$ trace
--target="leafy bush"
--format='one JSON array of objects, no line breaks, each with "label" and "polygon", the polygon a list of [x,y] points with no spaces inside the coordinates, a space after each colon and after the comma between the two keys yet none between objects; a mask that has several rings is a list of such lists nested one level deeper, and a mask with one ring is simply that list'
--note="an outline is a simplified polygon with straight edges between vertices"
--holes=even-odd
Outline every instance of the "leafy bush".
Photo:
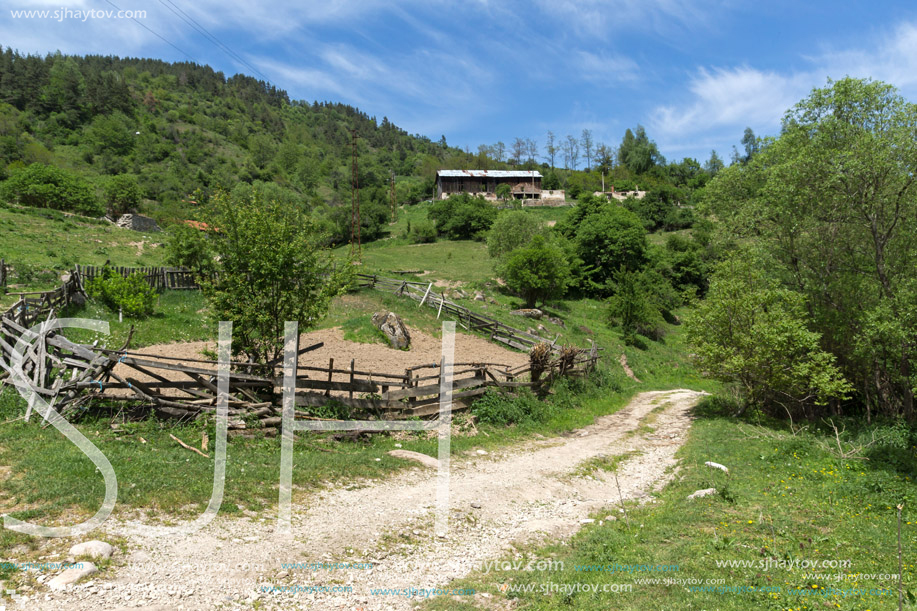
[{"label": "leafy bush", "polygon": [[409,225],[408,229],[407,236],[411,243],[415,244],[428,243],[432,243],[436,241],[437,233],[435,224],[429,220],[421,220]]},{"label": "leafy bush", "polygon": [[135,175],[127,174],[120,174],[109,178],[104,185],[105,202],[112,217],[117,217],[139,207],[141,199],[141,192]]},{"label": "leafy bush", "polygon": [[646,291],[642,273],[622,270],[617,279],[615,294],[609,300],[609,317],[612,323],[620,325],[624,336],[625,343],[629,345],[640,345],[638,335],[655,338],[660,335],[659,329],[662,322],[659,308],[654,304],[651,296]]},{"label": "leafy bush", "polygon": [[498,216],[498,209],[480,197],[475,197],[465,193],[451,196],[447,199],[433,203],[428,212],[428,218],[434,221],[438,233],[454,240],[467,239],[483,240],[486,234]]},{"label": "leafy bush", "polygon": [[694,347],[699,367],[713,377],[736,385],[749,404],[771,410],[776,416],[790,412],[812,417],[812,407],[844,399],[852,389],[835,364],[835,357],[819,346],[820,334],[808,329],[811,322],[806,310],[804,296],[780,286],[778,281],[766,275],[762,270],[774,267],[765,257],[746,252],[733,255],[722,263],[713,275],[707,297],[688,318],[686,325],[689,340]]},{"label": "leafy bush", "polygon": [[490,256],[495,259],[501,260],[518,248],[526,247],[536,235],[541,235],[546,237],[549,233],[543,223],[534,216],[523,211],[509,211],[500,213],[487,235],[487,245]]},{"label": "leafy bush", "polygon": [[104,208],[96,198],[93,189],[89,183],[76,175],[56,167],[38,163],[34,163],[24,168],[14,171],[10,177],[0,185],[0,197],[14,203],[33,207],[63,210],[91,216],[100,216],[104,214]]},{"label": "leafy bush", "polygon": [[132,274],[125,278],[110,268],[106,268],[102,275],[95,277],[86,284],[86,289],[90,297],[97,299],[114,311],[120,310],[129,317],[142,318],[152,314],[156,300],[156,293],[141,274]]},{"label": "leafy bush", "polygon": [[510,253],[506,264],[501,267],[500,272],[509,288],[524,298],[527,307],[535,307],[538,301],[542,302],[550,296],[561,298],[565,292],[570,274],[570,268],[563,250],[548,241],[541,235],[536,235],[528,247],[516,249]]},{"label": "leafy bush", "polygon": [[506,395],[494,389],[490,389],[473,403],[471,410],[473,415],[477,418],[478,422],[500,426],[541,422],[548,419],[555,408],[549,403],[539,400],[530,393],[520,393],[516,395]]},{"label": "leafy bush", "polygon": [[212,201],[213,207],[207,222],[220,230],[210,234],[214,249],[219,257],[220,272],[213,285],[204,285],[215,319],[234,321],[233,352],[245,354],[255,362],[267,362],[282,358],[285,321],[298,321],[300,332],[312,327],[327,313],[331,300],[345,289],[351,280],[352,265],[336,265],[324,244],[325,238],[312,218],[299,206],[271,199],[267,201],[257,189],[240,197],[217,194]]},{"label": "leafy bush", "polygon": [[622,266],[629,271],[641,270],[645,263],[647,247],[646,232],[639,218],[631,212],[619,207],[606,203],[597,210],[584,218],[576,229],[574,241],[577,253],[584,265],[584,273],[588,291],[599,294],[608,294],[612,286],[614,276]]},{"label": "leafy bush", "polygon": [[199,230],[187,225],[182,224],[173,226],[168,232],[169,236],[166,243],[166,257],[167,263],[174,266],[185,267],[201,274],[206,274],[212,271],[215,267],[213,250],[205,234]]}]

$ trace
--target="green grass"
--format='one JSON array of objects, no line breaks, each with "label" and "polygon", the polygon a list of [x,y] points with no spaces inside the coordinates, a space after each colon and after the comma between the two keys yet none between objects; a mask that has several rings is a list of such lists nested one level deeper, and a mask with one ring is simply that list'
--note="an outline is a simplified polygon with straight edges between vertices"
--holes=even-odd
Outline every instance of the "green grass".
[{"label": "green grass", "polygon": [[[422,203],[411,206],[404,206],[398,209],[395,223],[388,226],[388,235],[382,239],[363,245],[362,272],[367,273],[389,273],[393,271],[428,270],[433,273],[419,277],[408,278],[426,281],[435,280],[462,281],[476,287],[494,279],[492,263],[483,242],[439,240],[431,244],[414,245],[405,237],[410,224],[427,219],[427,212],[431,204]],[[547,222],[560,220],[566,217],[571,207],[523,208],[525,212]],[[336,256],[347,258],[350,252],[349,244],[335,249]]]},{"label": "green grass", "polygon": [[[645,609],[794,610],[842,609],[861,610],[897,609],[897,580],[867,580],[857,574],[898,574],[896,505],[903,504],[901,539],[906,610],[914,608],[917,591],[917,489],[913,483],[917,467],[917,448],[901,423],[869,427],[847,423],[854,432],[841,435],[844,448],[869,443],[872,429],[884,441],[865,450],[859,459],[841,459],[835,451],[834,431],[822,424],[794,434],[783,424],[751,416],[738,422],[732,415],[734,406],[710,397],[695,410],[697,416],[686,444],[678,453],[682,463],[676,479],[657,496],[656,503],[628,508],[630,527],[623,520],[598,522],[616,509],[612,506],[594,515],[597,520],[569,540],[521,550],[526,557],[549,558],[563,563],[563,570],[480,574],[449,584],[492,593],[498,609],[509,593],[517,609],[641,610]],[[532,585],[537,589],[547,582],[562,584],[632,584],[632,592],[553,594],[500,592],[501,584]],[[636,583],[642,578],[722,580],[721,585],[781,588],[771,592],[690,591],[685,585]],[[584,572],[576,566],[613,565],[677,565],[678,571],[661,573]],[[792,561],[851,561],[848,568],[788,569]],[[452,610],[473,608],[465,604],[443,599],[429,602],[425,609]],[[688,501],[689,493],[709,487],[718,488],[722,494]],[[893,589],[894,595],[851,594],[856,588]],[[730,467],[730,477],[703,465],[711,460]],[[849,595],[822,595],[828,588],[846,589]],[[717,562],[750,562],[748,566],[717,566]]]},{"label": "green grass", "polygon": [[67,331],[66,335],[74,341],[85,343],[99,340],[101,344],[110,348],[120,348],[126,339],[131,326],[135,327],[131,343],[132,348],[165,343],[210,340],[215,340],[217,335],[217,322],[207,322],[209,312],[205,298],[200,291],[165,291],[159,295],[153,315],[139,319],[124,317],[121,323],[118,319],[118,314],[97,302],[92,300],[82,307],[71,307],[63,313],[64,316],[88,318],[109,322],[110,335],[105,335],[83,330],[73,329]]},{"label": "green grass", "polygon": [[[364,245],[362,265],[358,270],[363,273],[375,273],[392,275],[393,271],[419,270],[434,272],[417,279],[424,281],[443,280],[473,283],[482,283],[494,277],[492,264],[484,243],[471,241],[441,241],[430,244],[387,243],[380,241]],[[337,256],[346,256],[349,252],[349,245],[336,249]]]},{"label": "green grass", "polygon": [[[109,259],[113,264],[127,266],[151,266],[162,265],[164,261],[164,248],[150,246],[162,242],[165,236],[161,233],[146,234],[116,227],[90,218],[66,215],[54,210],[15,208],[0,206],[0,256],[13,266],[21,265],[63,271],[71,269],[74,264],[93,264],[100,265]],[[146,241],[141,255],[137,246],[129,243]]]},{"label": "green grass", "polygon": [[[75,264],[100,265],[108,261],[115,265],[130,266],[159,266],[164,264],[165,254],[161,244],[165,238],[163,233],[146,234],[116,227],[97,219],[67,215],[55,210],[0,206],[0,257],[14,269],[6,290],[13,292],[53,289],[59,287],[61,274],[72,269]],[[0,310],[8,307],[19,298],[5,292],[0,287]],[[145,242],[142,251],[136,246],[140,242]]]}]

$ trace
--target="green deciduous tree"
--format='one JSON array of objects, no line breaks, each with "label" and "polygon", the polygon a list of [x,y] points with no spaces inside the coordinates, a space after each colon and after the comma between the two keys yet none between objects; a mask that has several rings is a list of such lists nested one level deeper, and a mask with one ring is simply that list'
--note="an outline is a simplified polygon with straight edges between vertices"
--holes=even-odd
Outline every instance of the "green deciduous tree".
[{"label": "green deciduous tree", "polygon": [[655,142],[649,139],[643,126],[638,125],[635,132],[627,130],[618,151],[618,160],[635,174],[642,174],[656,166],[665,165],[665,159],[659,151]]},{"label": "green deciduous tree", "polygon": [[436,227],[439,234],[454,240],[465,239],[474,239],[483,240],[498,214],[497,208],[482,198],[463,193],[451,196],[445,200],[434,202],[428,212],[428,217],[436,223]]},{"label": "green deciduous tree", "polygon": [[136,175],[121,174],[108,178],[104,184],[105,201],[110,215],[115,218],[139,207],[141,200],[141,193]]},{"label": "green deciduous tree", "polygon": [[577,256],[582,260],[587,291],[601,295],[608,295],[612,289],[613,277],[622,267],[629,271],[640,270],[645,265],[647,244],[646,239],[646,232],[640,219],[633,213],[616,205],[605,203],[598,206],[598,210],[583,217],[576,229],[573,240]]},{"label": "green deciduous tree", "polygon": [[301,331],[313,327],[326,313],[332,298],[342,292],[348,281],[350,266],[346,264],[335,267],[328,251],[324,248],[325,238],[316,229],[315,223],[300,207],[272,199],[264,199],[261,190],[255,189],[242,197],[230,197],[224,193],[214,197],[209,222],[216,230],[211,234],[214,249],[219,258],[219,273],[215,282],[207,286],[206,292],[216,319],[233,321],[233,352],[247,355],[253,362],[268,362],[279,358],[283,351],[283,329],[285,321],[298,321]]},{"label": "green deciduous tree", "polygon": [[499,271],[510,289],[523,297],[528,307],[535,307],[538,302],[543,302],[550,297],[560,298],[565,293],[570,274],[570,267],[563,250],[540,235],[535,235],[528,246],[513,250],[508,256],[506,262]]},{"label": "green deciduous tree", "polygon": [[512,189],[509,184],[503,183],[496,186],[495,193],[496,196],[501,199],[505,202],[512,197]]},{"label": "green deciduous tree", "polygon": [[169,228],[166,244],[166,259],[167,263],[174,266],[185,267],[192,270],[201,275],[206,276],[215,269],[214,253],[207,233],[184,224],[180,224]]},{"label": "green deciduous tree", "polygon": [[104,212],[104,207],[97,199],[93,189],[89,183],[76,175],[56,167],[37,163],[33,163],[27,167],[14,171],[10,177],[0,185],[0,198],[22,205],[43,208],[49,208],[73,212],[93,216],[101,216]]},{"label": "green deciduous tree", "polygon": [[744,252],[726,259],[712,276],[708,296],[688,318],[686,324],[688,337],[694,348],[698,366],[713,377],[738,386],[748,405],[761,407],[777,415],[813,416],[813,407],[844,398],[851,388],[836,365],[834,357],[819,346],[820,334],[809,329],[810,320],[807,313],[805,299],[801,294],[784,287],[765,271],[773,263],[750,252]]},{"label": "green deciduous tree", "polygon": [[633,271],[628,271],[622,268],[615,278],[616,282],[615,291],[608,301],[608,312],[611,323],[620,325],[626,343],[630,345],[639,345],[638,334],[650,337],[657,335],[657,329],[661,326],[662,320],[659,308],[655,305],[653,297],[648,290],[646,278],[644,273]]},{"label": "green deciduous tree", "polygon": [[730,166],[707,186],[707,206],[718,221],[718,238],[723,242],[754,241],[774,255],[773,275],[786,287],[804,296],[811,329],[819,334],[822,347],[835,356],[841,369],[854,386],[867,411],[915,418],[914,399],[917,365],[917,325],[913,284],[917,250],[917,106],[904,100],[892,86],[878,82],[847,78],[815,91],[786,114],[782,136],[762,147],[748,163]]},{"label": "green deciduous tree", "polygon": [[547,238],[548,233],[547,229],[541,221],[529,213],[520,210],[504,212],[499,215],[487,235],[488,252],[493,259],[504,260],[509,253],[515,250],[529,245],[533,238],[539,234]]}]

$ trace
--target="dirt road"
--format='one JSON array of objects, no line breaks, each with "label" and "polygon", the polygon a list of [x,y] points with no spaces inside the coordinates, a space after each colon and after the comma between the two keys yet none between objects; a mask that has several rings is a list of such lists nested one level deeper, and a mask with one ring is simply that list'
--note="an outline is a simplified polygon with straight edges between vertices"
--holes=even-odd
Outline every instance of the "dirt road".
[{"label": "dirt road", "polygon": [[[106,533],[127,538],[129,553],[114,556],[107,579],[88,580],[62,593],[32,592],[26,608],[57,610],[188,610],[225,608],[294,609],[413,609],[419,599],[397,594],[372,594],[371,589],[441,588],[505,554],[514,544],[542,537],[565,537],[576,531],[588,516],[603,508],[616,516],[619,496],[613,476],[602,470],[588,472],[581,467],[586,460],[634,453],[617,468],[618,478],[624,498],[645,497],[671,479],[675,456],[690,426],[690,410],[703,394],[688,390],[640,393],[627,407],[565,437],[537,440],[508,450],[453,458],[450,485],[450,518],[447,538],[433,535],[436,469],[416,468],[379,483],[341,485],[294,504],[293,537],[275,536],[276,514],[242,519],[220,518],[200,532],[184,540],[146,537],[111,519],[94,535],[104,541]],[[283,567],[298,563],[309,566],[326,563],[321,569]],[[329,563],[353,563],[350,568],[332,567]]]}]

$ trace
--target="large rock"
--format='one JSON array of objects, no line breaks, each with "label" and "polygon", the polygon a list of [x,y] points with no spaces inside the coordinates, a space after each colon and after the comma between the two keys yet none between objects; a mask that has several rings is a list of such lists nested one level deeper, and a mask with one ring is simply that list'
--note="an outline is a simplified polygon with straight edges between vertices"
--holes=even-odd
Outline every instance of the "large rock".
[{"label": "large rock", "polygon": [[400,317],[393,312],[377,312],[372,317],[372,323],[384,333],[389,341],[391,346],[396,349],[409,349],[411,340],[409,332]]},{"label": "large rock", "polygon": [[511,310],[511,314],[516,315],[522,316],[534,319],[541,319],[543,315],[542,311],[538,309],[533,309],[526,308],[512,311]]},{"label": "large rock", "polygon": [[421,464],[426,467],[435,468],[439,468],[439,462],[436,458],[417,452],[405,450],[393,450],[388,452],[388,454],[394,457],[408,460],[412,460]]},{"label": "large rock", "polygon": [[140,232],[152,233],[162,231],[154,219],[138,214],[125,214],[120,217],[116,223],[117,226]]},{"label": "large rock", "polygon": [[70,548],[69,555],[74,556],[88,556],[94,559],[100,558],[107,559],[111,557],[113,550],[111,545],[102,541],[94,540],[74,545]]},{"label": "large rock", "polygon": [[99,569],[91,562],[81,562],[75,567],[66,569],[48,582],[48,587],[52,590],[58,591],[66,589],[68,585],[74,584],[85,577],[94,573]]}]

